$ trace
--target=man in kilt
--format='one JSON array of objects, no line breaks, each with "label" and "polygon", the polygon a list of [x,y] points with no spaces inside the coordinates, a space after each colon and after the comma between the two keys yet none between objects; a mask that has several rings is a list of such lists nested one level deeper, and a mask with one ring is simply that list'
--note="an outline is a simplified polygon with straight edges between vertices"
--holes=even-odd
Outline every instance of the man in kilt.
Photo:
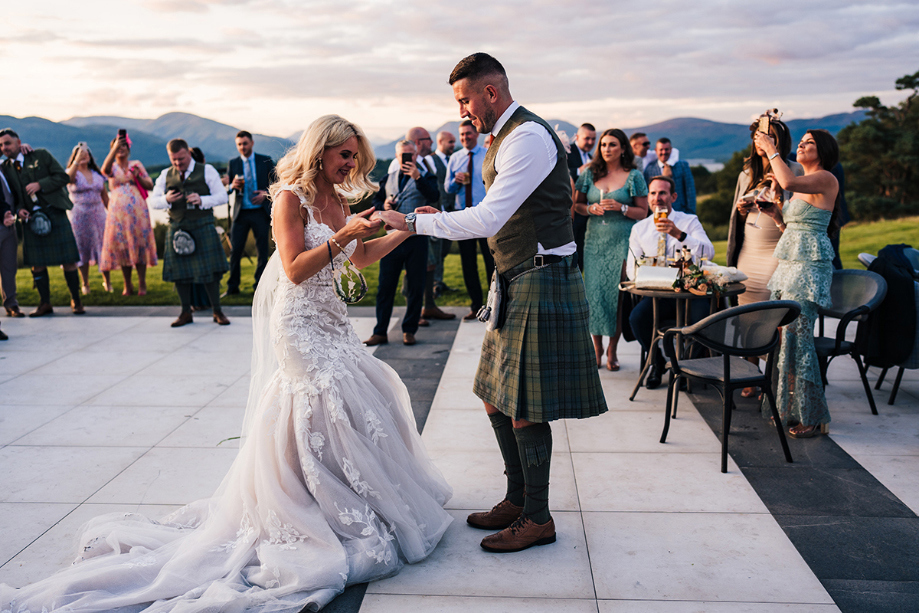
[{"label": "man in kilt", "polygon": [[228,197],[217,170],[207,164],[196,164],[185,140],[174,138],[166,144],[171,166],[160,174],[148,201],[153,208],[168,209],[169,225],[164,246],[163,280],[174,282],[182,307],[181,314],[170,326],[177,327],[192,323],[192,285],[198,283],[203,285],[213,308],[213,320],[220,325],[230,325],[220,306],[220,280],[228,268],[226,257],[215,228],[213,207],[228,203]]},{"label": "man in kilt", "polygon": [[506,498],[489,511],[470,514],[467,521],[472,527],[500,531],[484,538],[482,548],[495,552],[512,552],[556,541],[555,527],[547,504],[552,441],[550,422],[557,419],[594,417],[608,410],[597,373],[591,338],[588,332],[588,307],[581,276],[574,256],[576,249],[570,218],[571,192],[566,150],[547,123],[512,100],[505,71],[496,59],[480,52],[460,60],[449,78],[463,118],[470,118],[478,132],[494,136],[484,160],[483,177],[488,194],[478,206],[454,212],[438,212],[429,206],[406,216],[392,210],[379,213],[389,227],[456,240],[486,237],[505,291],[503,324],[486,334],[473,390],[483,401],[504,459],[507,482]]},{"label": "man in kilt", "polygon": [[39,304],[29,317],[39,317],[53,313],[50,294],[49,266],[62,266],[66,283],[71,295],[71,307],[74,314],[85,314],[80,291],[81,286],[77,269],[80,258],[75,239],[66,211],[73,207],[66,188],[71,179],[55,158],[45,149],[34,149],[26,153],[16,132],[8,128],[0,131],[0,149],[7,158],[4,162],[6,174],[18,205],[18,217],[22,226],[24,264],[31,267],[34,285],[39,294]]}]

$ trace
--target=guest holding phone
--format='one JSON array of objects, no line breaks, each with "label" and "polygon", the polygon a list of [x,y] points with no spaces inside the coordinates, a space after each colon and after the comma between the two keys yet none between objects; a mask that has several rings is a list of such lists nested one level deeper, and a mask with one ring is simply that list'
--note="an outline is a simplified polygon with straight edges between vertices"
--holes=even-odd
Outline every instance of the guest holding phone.
[{"label": "guest holding phone", "polygon": [[[778,189],[766,178],[772,171],[772,164],[766,152],[755,142],[754,137],[758,130],[767,131],[775,143],[776,151],[796,176],[804,175],[804,171],[800,164],[786,161],[793,147],[789,128],[773,114],[768,111],[750,125],[751,145],[750,155],[744,160],[744,167],[737,180],[729,225],[727,251],[727,265],[737,267],[749,277],[745,282],[746,291],[738,296],[738,304],[743,305],[769,300],[771,295],[767,284],[778,264],[774,251],[782,234],[772,221],[762,222],[760,209],[754,202],[755,196],[767,187],[772,187],[776,200],[783,203],[791,197],[791,192]],[[742,397],[750,397],[757,393],[757,387],[748,387],[741,392]],[[758,357],[750,357],[749,362],[758,363]]]},{"label": "guest holding phone", "polygon": [[102,166],[102,174],[108,177],[110,199],[103,243],[101,270],[106,271],[121,269],[124,280],[123,296],[131,296],[134,292],[132,272],[136,267],[138,279],[138,296],[146,295],[146,268],[157,264],[156,248],[146,198],[149,191],[153,189],[154,184],[141,162],[129,159],[131,142],[125,131],[120,129],[118,136],[111,143],[110,150]]},{"label": "guest holding phone", "polygon": [[[106,220],[106,211],[109,201],[108,194],[105,188],[105,179],[96,163],[88,146],[84,141],[75,146],[67,164],[66,171],[70,179],[68,190],[74,206],[68,213],[76,241],[80,259],[78,266],[82,280],[82,292],[85,296],[90,293],[89,270],[91,263],[101,265],[101,256]],[[108,270],[101,270],[106,291],[111,291],[110,274]]]},{"label": "guest holding phone", "polygon": [[[830,290],[832,280],[834,251],[828,235],[838,228],[838,182],[831,172],[838,160],[839,149],[835,140],[826,130],[808,130],[797,148],[797,159],[805,171],[803,176],[796,176],[781,156],[772,136],[758,131],[754,135],[755,145],[765,151],[772,164],[772,176],[781,188],[793,192],[788,203],[763,208],[763,214],[773,220],[782,234],[774,252],[779,263],[768,284],[774,299],[793,300],[801,304],[802,310],[798,318],[783,329],[777,368],[777,405],[783,423],[791,426],[788,433],[795,438],[812,437],[830,421],[819,364],[814,345],[814,329],[818,308],[832,306]],[[764,402],[763,413],[767,416],[772,413]]]},{"label": "guest holding phone", "polygon": [[636,169],[634,153],[624,132],[618,129],[608,129],[601,134],[599,146],[593,158],[578,177],[574,193],[574,208],[577,213],[588,216],[584,245],[584,274],[587,298],[590,307],[589,328],[594,344],[597,367],[600,368],[604,352],[603,336],[611,337],[607,353],[607,370],[618,371],[620,367],[617,352],[622,326],[620,308],[621,297],[618,286],[623,276],[631,230],[636,221],[646,218],[648,213],[648,187],[641,172]]}]

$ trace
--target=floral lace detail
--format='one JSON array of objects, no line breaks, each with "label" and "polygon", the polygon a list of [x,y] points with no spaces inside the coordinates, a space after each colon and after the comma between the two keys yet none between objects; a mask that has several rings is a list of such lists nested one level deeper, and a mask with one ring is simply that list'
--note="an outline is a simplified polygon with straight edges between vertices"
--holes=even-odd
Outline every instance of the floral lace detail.
[{"label": "floral lace detail", "polygon": [[377,535],[379,546],[365,552],[378,563],[389,564],[393,559],[393,548],[387,544],[394,540],[393,532],[380,522],[374,512],[367,506],[362,514],[358,509],[342,510],[336,502],[336,508],[339,512],[339,519],[343,525],[350,526],[356,524],[365,526],[361,531],[361,536],[368,537]]},{"label": "floral lace detail", "polygon": [[306,478],[307,487],[314,496],[320,483],[319,480],[319,472],[313,457],[307,454],[303,454],[300,459],[301,468]]},{"label": "floral lace detail", "polygon": [[320,461],[322,460],[322,450],[325,444],[325,436],[320,432],[311,432],[308,437],[309,448],[315,453]]},{"label": "floral lace detail", "polygon": [[[281,575],[279,567],[274,567],[271,571],[275,579],[266,582],[265,588],[271,588],[280,587],[280,579]],[[263,564],[260,568],[267,570],[267,567]]]},{"label": "floral lace detail", "polygon": [[213,552],[221,552],[228,553],[236,548],[243,543],[248,543],[252,541],[256,535],[256,531],[252,524],[248,510],[244,510],[240,526],[236,534],[237,539],[219,545],[211,550]]},{"label": "floral lace detail", "polygon": [[374,444],[378,444],[380,438],[385,438],[389,436],[382,430],[382,423],[378,416],[373,411],[368,409],[364,414],[365,421],[367,425],[367,430]]},{"label": "floral lace detail", "polygon": [[361,476],[359,471],[348,458],[342,458],[342,468],[349,483],[352,489],[358,494],[365,497],[368,495],[382,501],[381,495],[376,491],[372,489],[367,481],[360,481]]},{"label": "floral lace detail", "polygon": [[278,546],[281,550],[294,550],[298,548],[294,544],[305,541],[308,537],[298,532],[291,523],[282,523],[274,510],[269,510],[267,520],[265,526],[268,531],[268,538],[262,541],[263,544]]}]

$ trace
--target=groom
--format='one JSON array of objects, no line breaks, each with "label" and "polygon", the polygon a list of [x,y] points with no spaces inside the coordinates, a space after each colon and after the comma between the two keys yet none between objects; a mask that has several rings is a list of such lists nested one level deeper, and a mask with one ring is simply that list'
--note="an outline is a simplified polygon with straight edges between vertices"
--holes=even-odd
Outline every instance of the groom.
[{"label": "groom", "polygon": [[471,514],[466,521],[475,528],[499,531],[484,538],[482,548],[495,552],[512,552],[554,542],[557,537],[547,502],[552,445],[551,420],[592,417],[608,410],[597,373],[592,344],[587,328],[588,310],[582,279],[574,257],[576,250],[570,217],[571,192],[566,150],[548,124],[513,100],[504,67],[491,55],[476,53],[459,61],[449,78],[462,117],[470,119],[478,132],[494,136],[482,166],[487,195],[478,206],[448,213],[428,207],[406,215],[391,210],[379,213],[388,226],[457,241],[486,237],[498,272],[506,282],[506,315],[503,326],[486,334],[473,390],[484,403],[504,459],[507,488],[505,498],[489,511]]}]

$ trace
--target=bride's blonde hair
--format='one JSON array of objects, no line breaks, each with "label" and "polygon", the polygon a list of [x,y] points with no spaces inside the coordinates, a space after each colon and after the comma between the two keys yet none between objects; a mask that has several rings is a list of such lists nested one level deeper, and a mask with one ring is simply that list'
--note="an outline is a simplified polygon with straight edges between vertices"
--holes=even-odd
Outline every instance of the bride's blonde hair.
[{"label": "bride's blonde hair", "polygon": [[297,145],[286,153],[276,165],[277,180],[269,186],[270,197],[275,201],[285,185],[295,186],[305,198],[307,206],[311,206],[317,194],[316,181],[320,171],[321,157],[325,149],[339,146],[353,136],[357,138],[358,146],[356,164],[340,187],[342,190],[361,197],[368,193],[377,191],[380,187],[369,179],[369,173],[375,168],[375,156],[368,140],[360,127],[337,115],[326,115],[315,120],[302,134]]}]

